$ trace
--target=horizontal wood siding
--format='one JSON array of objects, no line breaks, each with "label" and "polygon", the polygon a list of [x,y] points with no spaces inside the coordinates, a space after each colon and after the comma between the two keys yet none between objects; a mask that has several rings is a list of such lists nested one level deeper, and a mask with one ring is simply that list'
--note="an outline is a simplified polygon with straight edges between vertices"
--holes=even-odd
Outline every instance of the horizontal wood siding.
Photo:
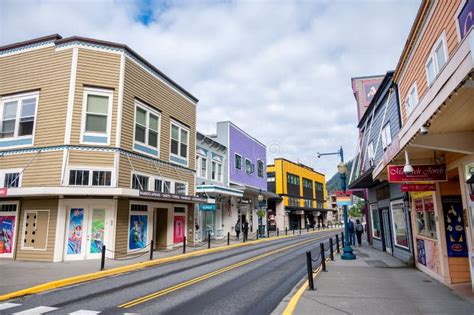
[{"label": "horizontal wood siding", "polygon": [[[16,260],[53,261],[55,243],[56,231],[57,217],[58,199],[24,199],[21,203],[21,209],[19,217],[19,232],[17,236],[16,256]],[[46,250],[33,250],[21,249],[21,245],[23,241],[24,230],[23,226],[25,210],[50,210],[50,211]]]},{"label": "horizontal wood siding", "polygon": [[117,252],[116,257],[123,257],[127,251],[128,241],[128,231],[129,209],[129,199],[119,199],[117,205],[117,216],[115,246],[115,251]]},{"label": "horizontal wood siding", "polygon": [[38,103],[34,142],[34,146],[57,145],[63,144],[64,139],[65,125],[71,65],[72,50],[55,51],[55,47],[47,47],[39,49],[7,56],[0,57],[0,95],[23,92],[38,89],[40,90]]},{"label": "horizontal wood siding", "polygon": [[108,89],[113,89],[113,102],[112,121],[111,136],[110,141],[111,145],[115,145],[115,133],[117,113],[118,96],[120,69],[120,54],[112,53],[79,48],[78,52],[77,73],[76,80],[74,104],[71,137],[71,144],[80,144],[80,139],[82,115],[84,86],[93,86]]},{"label": "horizontal wood siding", "polygon": [[136,97],[150,105],[161,111],[160,150],[160,159],[169,161],[170,143],[170,120],[172,116],[190,127],[189,142],[189,167],[194,170],[195,158],[196,112],[196,105],[192,104],[181,96],[179,94],[128,58],[126,58],[125,69],[122,127],[121,146],[128,150],[132,150],[133,140],[135,101]]},{"label": "horizontal wood siding", "polygon": [[176,180],[183,181],[188,183],[188,194],[194,195],[194,175],[188,171],[184,171],[181,169],[170,165],[156,164],[156,166],[151,162],[136,158],[130,157],[130,161],[126,156],[121,155],[119,165],[120,165],[119,174],[119,187],[127,188],[131,188],[131,174],[132,170],[142,173],[164,177]]},{"label": "horizontal wood siding", "polygon": [[40,154],[32,153],[14,155],[0,156],[0,169],[23,169],[30,163],[28,167],[24,171],[22,175],[22,180],[21,187],[29,187],[60,186],[63,152],[61,151],[48,151],[38,153]]},{"label": "horizontal wood siding", "polygon": [[452,1],[437,1],[433,9],[434,11],[419,42],[417,47],[403,72],[401,80],[398,82],[399,88],[402,119],[404,124],[407,118],[404,104],[407,95],[412,85],[416,82],[419,101],[423,98],[428,89],[428,85],[425,67],[426,63],[434,45],[445,30],[448,54],[448,60],[459,43],[457,34],[455,14],[462,0],[454,0]]},{"label": "horizontal wood siding", "polygon": [[469,262],[468,258],[448,258],[449,269],[450,271],[451,283],[455,284],[458,283],[471,282],[471,279]]},{"label": "horizontal wood siding", "polygon": [[114,153],[112,152],[88,151],[72,150],[69,153],[69,165],[90,166],[94,166],[113,167],[114,163]]}]

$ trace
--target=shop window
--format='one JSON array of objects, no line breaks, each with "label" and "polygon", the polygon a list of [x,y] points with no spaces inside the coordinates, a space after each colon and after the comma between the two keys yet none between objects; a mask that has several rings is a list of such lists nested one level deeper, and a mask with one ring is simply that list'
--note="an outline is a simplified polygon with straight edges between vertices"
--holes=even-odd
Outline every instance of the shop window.
[{"label": "shop window", "polygon": [[186,195],[187,193],[187,185],[185,183],[175,182],[175,194],[182,195]]},{"label": "shop window", "polygon": [[0,257],[13,257],[16,239],[17,209],[17,202],[6,202],[4,203],[0,203]]},{"label": "shop window", "polygon": [[113,92],[109,90],[91,88],[84,89],[82,133],[82,143],[109,144],[111,125],[112,101]]},{"label": "shop window", "polygon": [[149,177],[147,176],[137,174],[133,174],[132,177],[132,189],[144,190],[148,190],[149,184]]},{"label": "shop window", "polygon": [[[36,113],[38,98],[38,92],[32,93],[19,94],[1,98],[0,106],[0,147],[17,146],[31,145],[33,136],[36,117]],[[5,141],[5,145],[1,143]]]},{"label": "shop window", "polygon": [[395,245],[403,247],[408,249],[409,245],[408,244],[408,231],[407,226],[406,215],[403,201],[397,201],[391,203],[392,224],[394,233]]},{"label": "shop window", "polygon": [[46,250],[47,244],[49,222],[50,210],[26,210],[24,216],[23,232],[23,236],[22,249]]},{"label": "shop window", "polygon": [[262,160],[258,160],[257,163],[257,169],[258,177],[259,177],[263,178],[264,176],[264,162]]},{"label": "shop window", "polygon": [[186,165],[188,164],[188,160],[189,130],[180,124],[175,122],[171,122],[171,137],[170,160],[177,163],[181,164]]},{"label": "shop window", "polygon": [[416,199],[414,201],[415,205],[416,221],[417,230],[418,234],[430,238],[437,239],[436,225],[436,221],[434,209],[433,201],[432,197],[428,197],[424,198]]},{"label": "shop window", "polygon": [[235,160],[235,167],[236,169],[241,170],[242,168],[242,157],[239,155],[237,154],[236,153],[234,158]]},{"label": "shop window", "polygon": [[289,206],[293,206],[298,207],[300,206],[300,199],[297,197],[288,197],[288,202]]},{"label": "shop window", "polygon": [[375,205],[370,205],[371,220],[372,230],[372,236],[375,238],[380,239],[381,237],[381,233],[380,220],[378,210],[376,205],[374,204]]},{"label": "shop window", "polygon": [[128,250],[132,251],[136,251],[144,249],[148,246],[147,242],[148,226],[148,206],[140,204],[130,204],[129,227]]},{"label": "shop window", "polygon": [[158,147],[159,149],[160,112],[159,112],[140,102],[136,100],[135,120],[135,124],[134,149],[143,153],[149,154],[153,156],[158,156],[159,154]]}]

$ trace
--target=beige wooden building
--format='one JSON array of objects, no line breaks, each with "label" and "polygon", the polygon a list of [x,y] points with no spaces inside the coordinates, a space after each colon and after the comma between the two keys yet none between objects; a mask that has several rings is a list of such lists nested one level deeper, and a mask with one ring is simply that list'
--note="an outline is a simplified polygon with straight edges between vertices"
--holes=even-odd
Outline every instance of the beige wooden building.
[{"label": "beige wooden building", "polygon": [[59,261],[98,258],[103,244],[109,249],[108,256],[117,257],[140,251],[149,251],[153,239],[155,249],[179,247],[185,238],[194,239],[193,208],[199,198],[195,197],[195,132],[197,99],[126,45],[79,37],[62,38],[58,34],[0,47],[0,258],[24,260]]}]

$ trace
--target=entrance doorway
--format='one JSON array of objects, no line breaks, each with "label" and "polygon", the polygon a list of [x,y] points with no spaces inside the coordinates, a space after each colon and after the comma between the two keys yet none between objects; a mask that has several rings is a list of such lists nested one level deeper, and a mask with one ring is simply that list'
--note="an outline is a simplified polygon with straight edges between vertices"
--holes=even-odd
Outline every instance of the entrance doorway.
[{"label": "entrance doorway", "polygon": [[175,215],[174,218],[174,231],[173,236],[174,242],[175,244],[184,242],[185,224],[185,216],[179,215]]},{"label": "entrance doorway", "polygon": [[385,245],[385,251],[388,253],[392,254],[392,240],[391,229],[390,218],[389,209],[382,209],[382,216],[383,234]]},{"label": "entrance doorway", "polygon": [[76,260],[100,258],[103,245],[108,235],[108,229],[105,224],[106,218],[106,208],[102,207],[89,207],[85,208],[75,207],[67,208],[67,235],[65,247],[65,256],[67,260]]}]

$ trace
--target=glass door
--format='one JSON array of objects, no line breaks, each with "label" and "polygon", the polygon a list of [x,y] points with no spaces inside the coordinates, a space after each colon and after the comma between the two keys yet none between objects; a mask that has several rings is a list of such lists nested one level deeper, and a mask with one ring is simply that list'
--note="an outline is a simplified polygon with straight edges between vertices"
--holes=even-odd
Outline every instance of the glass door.
[{"label": "glass door", "polygon": [[0,203],[0,257],[13,257],[15,246],[16,235],[17,225],[17,203],[4,202],[6,203]]},{"label": "glass door", "polygon": [[391,254],[392,252],[392,240],[390,222],[389,214],[389,210],[385,208],[382,212],[383,227],[384,235],[385,247],[386,247],[385,251]]},{"label": "glass door", "polygon": [[84,259],[85,255],[84,237],[85,221],[86,209],[82,208],[70,208],[68,212],[68,218],[67,225],[68,227],[66,245],[66,252],[67,258],[72,260],[79,259]]},{"label": "glass door", "polygon": [[105,227],[105,220],[106,210],[102,208],[93,208],[89,210],[88,220],[87,237],[87,245],[86,258],[98,258],[101,256],[102,246],[104,245]]},{"label": "glass door", "polygon": [[211,238],[215,235],[215,212],[213,211],[205,211],[205,219],[204,223],[205,227],[205,234],[204,239],[207,240],[210,232]]}]

